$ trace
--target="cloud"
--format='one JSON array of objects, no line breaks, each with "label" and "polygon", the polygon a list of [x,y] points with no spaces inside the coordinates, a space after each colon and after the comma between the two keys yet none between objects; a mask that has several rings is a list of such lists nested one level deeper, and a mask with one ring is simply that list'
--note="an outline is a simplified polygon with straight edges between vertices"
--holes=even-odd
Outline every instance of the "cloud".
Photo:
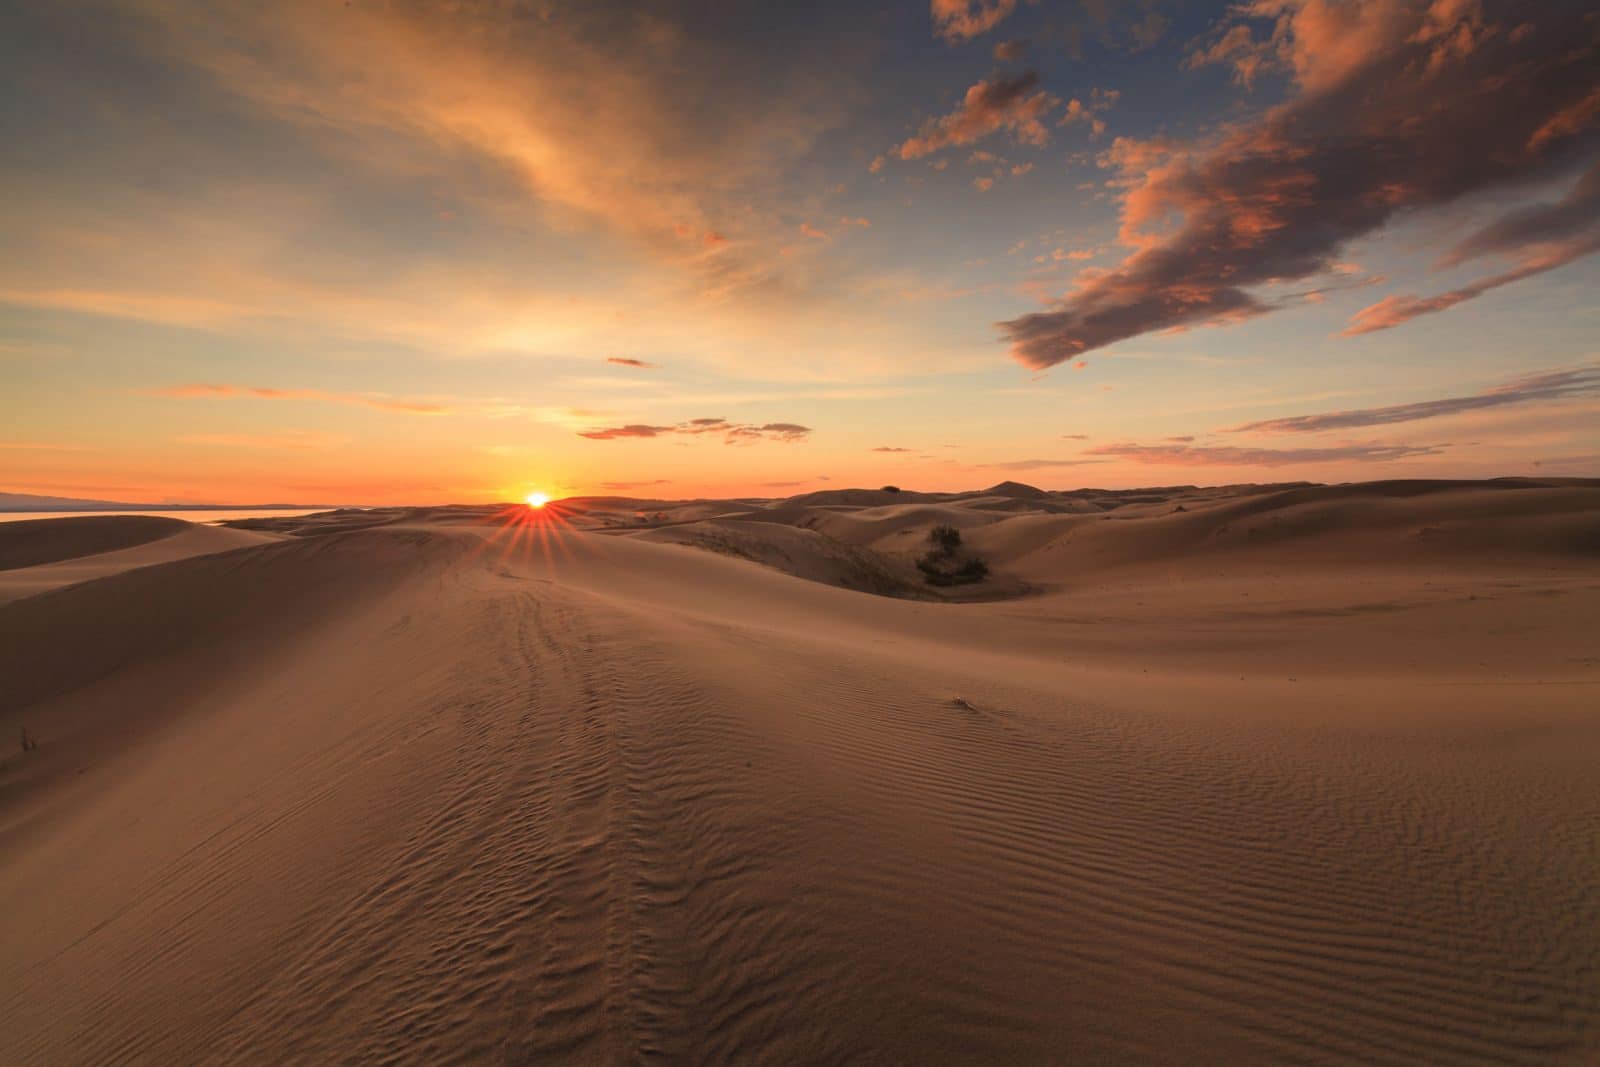
[{"label": "cloud", "polygon": [[659,364],[639,359],[627,357],[606,357],[605,363],[641,369],[659,369]]},{"label": "cloud", "polygon": [[883,446],[878,446],[871,449],[872,452],[881,453],[907,453],[913,450],[901,447]]},{"label": "cloud", "polygon": [[1101,116],[1103,112],[1115,106],[1121,95],[1119,90],[1102,90],[1097,87],[1092,89],[1088,104],[1076,97],[1069,100],[1061,118],[1057,121],[1057,126],[1066,126],[1076,123],[1085,123],[1089,125],[1092,137],[1097,138],[1105,132],[1106,125]]},{"label": "cloud", "polygon": [[676,426],[659,426],[643,424],[628,424],[623,426],[597,429],[579,432],[579,436],[594,440],[609,440],[627,438],[652,438],[665,434],[676,432]]},{"label": "cloud", "polygon": [[1083,434],[1061,434],[1062,439],[1075,440],[1088,440],[1090,435]]},{"label": "cloud", "polygon": [[80,452],[89,451],[88,446],[65,444],[24,441],[0,441],[0,450],[11,451],[56,452]]},{"label": "cloud", "polygon": [[1596,146],[1597,108],[1590,49],[1573,43],[1592,39],[1580,5],[1553,5],[1525,32],[1484,21],[1475,2],[1441,0],[1426,5],[1380,0],[1359,4],[1317,0],[1256,0],[1244,13],[1272,21],[1265,60],[1284,68],[1295,82],[1291,97],[1255,121],[1224,130],[1204,145],[1118,138],[1101,159],[1122,191],[1121,242],[1135,250],[1115,270],[1080,273],[1075,288],[1049,309],[1000,323],[1015,358],[1029,367],[1046,368],[1133,336],[1191,326],[1239,322],[1275,309],[1251,289],[1331,271],[1344,245],[1383,226],[1399,213],[1436,208],[1472,194],[1555,177],[1588,158]]},{"label": "cloud", "polygon": [[1357,462],[1388,462],[1412,457],[1442,454],[1443,446],[1431,445],[1417,446],[1403,445],[1355,444],[1318,448],[1299,448],[1283,449],[1173,444],[1144,445],[1125,443],[1099,446],[1086,450],[1089,455],[1127,459],[1141,464],[1191,467],[1196,466],[1247,466],[1278,467],[1291,465],[1342,461]]},{"label": "cloud", "polygon": [[453,408],[433,402],[392,397],[371,393],[339,393],[313,389],[285,389],[269,387],[206,383],[190,383],[143,391],[146,395],[182,399],[225,398],[246,398],[280,400],[305,400],[367,407],[379,410],[411,414],[435,415],[452,413]]},{"label": "cloud", "polygon": [[1024,471],[1099,464],[1107,460],[1078,458],[1072,459],[1047,459],[1040,458],[1015,461],[979,464],[977,466],[986,469],[1009,471]]},{"label": "cloud", "polygon": [[655,259],[731,286],[760,286],[780,268],[773,246],[757,238],[778,227],[781,205],[759,195],[846,118],[861,46],[836,40],[828,55],[746,47],[717,14],[681,5],[652,9],[583,4],[535,5],[488,2],[325,5],[300,1],[231,10],[195,3],[147,5],[134,0],[112,0],[111,8],[127,8],[128,42],[163,71],[180,72],[226,103],[202,114],[239,113],[241,128],[265,119],[293,129],[295,147],[320,151],[326,163],[364,165],[377,174],[442,186],[469,174],[474,193],[511,213],[516,199],[532,202],[560,229],[597,222],[628,238]]},{"label": "cloud", "polygon": [[176,439],[181,443],[211,446],[266,449],[318,449],[332,447],[348,443],[348,438],[335,435],[311,431],[288,431],[279,433],[254,434],[238,433],[217,433],[184,435]]},{"label": "cloud", "polygon": [[1039,75],[1030,70],[1015,78],[1006,78],[998,75],[979,81],[967,90],[959,107],[949,114],[926,122],[919,133],[891,151],[902,160],[919,159],[945,148],[973,144],[1005,129],[1020,143],[1041,146],[1048,142],[1049,134],[1042,118],[1059,102],[1057,98],[1038,88]]},{"label": "cloud", "polygon": [[811,428],[794,423],[740,424],[732,423],[723,418],[709,417],[693,419],[670,425],[632,424],[579,431],[578,435],[591,440],[611,440],[633,438],[653,438],[671,435],[720,435],[726,444],[747,444],[765,440],[791,442],[804,440],[812,432]]},{"label": "cloud", "polygon": [[669,479],[655,479],[644,481],[611,481],[598,483],[600,488],[610,490],[627,490],[665,484],[669,484]]},{"label": "cloud", "polygon": [[1015,10],[1017,0],[931,0],[931,13],[936,34],[948,41],[959,42],[984,34],[995,27]]},{"label": "cloud", "polygon": [[1002,41],[995,45],[992,53],[995,60],[1003,62],[1015,62],[1024,59],[1027,51],[1028,41],[1024,39]]},{"label": "cloud", "polygon": [[1392,328],[1422,315],[1443,311],[1495,289],[1562,266],[1600,250],[1600,163],[1589,169],[1558,202],[1516,210],[1458,243],[1440,262],[1446,268],[1487,255],[1510,256],[1516,264],[1510,269],[1430,297],[1392,296],[1357,312],[1341,335],[1351,336]]},{"label": "cloud", "polygon": [[1261,421],[1230,428],[1223,432],[1299,433],[1346,429],[1417,421],[1492,408],[1563,399],[1600,396],[1600,362],[1581,367],[1527,375],[1475,394],[1407,404],[1297,416]]}]

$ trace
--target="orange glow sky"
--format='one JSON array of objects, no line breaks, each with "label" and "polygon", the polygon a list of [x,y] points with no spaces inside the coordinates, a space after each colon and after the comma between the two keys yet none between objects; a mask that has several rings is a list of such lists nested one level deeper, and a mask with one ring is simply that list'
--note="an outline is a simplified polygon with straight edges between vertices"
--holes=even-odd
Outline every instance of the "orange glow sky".
[{"label": "orange glow sky", "polygon": [[0,491],[150,502],[445,503],[581,494],[775,496],[852,484],[959,490],[1011,478],[1048,487],[1600,473],[1600,269],[1600,96],[1592,5],[1445,0],[1261,0],[1240,4],[945,1],[882,5],[294,2],[273,5],[134,1],[7,6],[0,20]]}]

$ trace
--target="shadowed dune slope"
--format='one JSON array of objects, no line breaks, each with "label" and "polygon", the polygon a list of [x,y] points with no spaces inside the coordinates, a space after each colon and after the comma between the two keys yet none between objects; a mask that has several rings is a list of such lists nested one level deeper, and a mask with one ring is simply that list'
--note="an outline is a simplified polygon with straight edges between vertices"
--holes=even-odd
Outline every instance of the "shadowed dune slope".
[{"label": "shadowed dune slope", "polygon": [[[175,523],[164,535],[130,546],[0,571],[0,604],[135,569],[187,558],[269,543],[278,539],[278,535],[163,519],[157,521]],[[58,552],[83,547],[75,531],[69,528],[59,540],[45,535],[41,540]],[[44,520],[57,521],[70,526],[81,519]],[[27,524],[0,524],[0,539],[10,525]]]},{"label": "shadowed dune slope", "polygon": [[[1204,587],[1120,581],[1017,601],[951,605],[868,596],[663,537],[603,535],[545,520],[516,526],[410,523],[303,538],[139,569],[0,606],[0,734],[28,728],[39,748],[0,761],[0,1062],[798,1062],[1589,1063],[1600,1053],[1597,671],[1583,635],[1600,622],[1600,573],[1511,561],[1480,577],[1344,572],[1330,581],[1217,578]],[[1414,651],[1403,634],[1439,637]]]},{"label": "shadowed dune slope", "polygon": [[23,520],[0,523],[0,570],[28,567],[132,547],[174,535],[191,527],[191,523],[166,517],[115,515]]}]

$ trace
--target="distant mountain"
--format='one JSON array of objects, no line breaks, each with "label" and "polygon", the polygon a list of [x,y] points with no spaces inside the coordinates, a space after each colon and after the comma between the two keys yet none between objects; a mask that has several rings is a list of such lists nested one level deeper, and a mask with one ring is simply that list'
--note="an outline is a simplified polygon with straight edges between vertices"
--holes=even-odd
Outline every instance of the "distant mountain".
[{"label": "distant mountain", "polygon": [[264,503],[213,503],[183,504],[161,503],[137,503],[0,492],[0,512],[121,511],[253,510],[278,510],[331,509],[337,505],[319,504]]}]

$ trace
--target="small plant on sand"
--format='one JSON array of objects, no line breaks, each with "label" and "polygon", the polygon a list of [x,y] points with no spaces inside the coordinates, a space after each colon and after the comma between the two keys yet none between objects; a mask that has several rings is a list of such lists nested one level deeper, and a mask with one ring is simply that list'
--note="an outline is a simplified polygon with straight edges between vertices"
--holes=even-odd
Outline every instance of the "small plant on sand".
[{"label": "small plant on sand", "polygon": [[930,530],[928,539],[933,548],[917,560],[916,564],[928,584],[942,586],[968,584],[984,580],[989,574],[987,565],[981,558],[961,553],[962,540],[960,531],[952,526],[941,524]]}]

